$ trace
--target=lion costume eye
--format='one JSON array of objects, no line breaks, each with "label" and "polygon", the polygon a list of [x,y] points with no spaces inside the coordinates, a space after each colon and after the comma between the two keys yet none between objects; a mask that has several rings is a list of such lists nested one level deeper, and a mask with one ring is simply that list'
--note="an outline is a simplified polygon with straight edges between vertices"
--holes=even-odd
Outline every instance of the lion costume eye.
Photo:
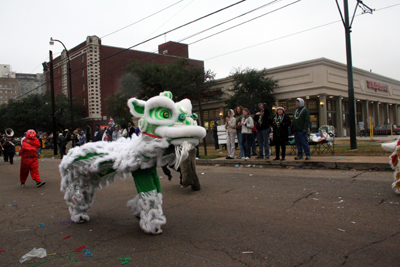
[{"label": "lion costume eye", "polygon": [[163,107],[159,107],[155,109],[153,109],[151,110],[149,116],[150,114],[150,117],[155,119],[160,120],[170,119],[172,114],[171,110],[168,109]]}]

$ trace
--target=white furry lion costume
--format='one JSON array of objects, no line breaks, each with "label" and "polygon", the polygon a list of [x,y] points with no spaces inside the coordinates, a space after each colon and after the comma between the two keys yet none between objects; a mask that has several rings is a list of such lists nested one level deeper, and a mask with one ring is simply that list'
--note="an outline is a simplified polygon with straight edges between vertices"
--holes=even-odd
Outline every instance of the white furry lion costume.
[{"label": "white furry lion costume", "polygon": [[392,152],[389,162],[390,165],[394,171],[394,182],[392,183],[392,187],[394,191],[396,194],[400,194],[400,165],[399,161],[400,157],[400,139],[397,141],[389,143],[385,143],[380,146],[386,150]]},{"label": "white furry lion costume", "polygon": [[64,198],[68,204],[72,222],[79,222],[90,221],[86,211],[93,205],[95,191],[113,182],[115,177],[125,179],[127,173],[131,172],[134,179],[138,194],[134,199],[130,200],[127,204],[135,216],[140,216],[140,227],[147,233],[157,234],[162,233],[161,226],[167,222],[162,210],[162,197],[159,179],[156,170],[157,165],[161,166],[174,164],[177,169],[180,162],[186,158],[190,149],[199,143],[199,139],[206,135],[205,129],[196,124],[197,115],[192,113],[192,106],[190,100],[186,99],[176,103],[172,100],[172,93],[164,92],[158,96],[152,97],[147,102],[134,98],[128,99],[128,105],[133,116],[140,117],[139,126],[142,133],[138,138],[135,134],[131,139],[121,138],[114,142],[102,142],[88,143],[83,146],[72,149],[63,159],[59,167],[62,179],[61,184],[61,191],[65,193]]}]

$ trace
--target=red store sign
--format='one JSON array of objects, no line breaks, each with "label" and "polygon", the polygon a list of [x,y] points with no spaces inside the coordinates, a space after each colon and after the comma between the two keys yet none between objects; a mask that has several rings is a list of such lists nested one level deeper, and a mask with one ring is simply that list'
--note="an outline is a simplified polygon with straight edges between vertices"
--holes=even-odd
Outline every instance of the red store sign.
[{"label": "red store sign", "polygon": [[376,90],[374,91],[379,91],[388,92],[389,90],[388,91],[388,86],[385,85],[381,85],[375,82],[367,80],[367,87]]}]

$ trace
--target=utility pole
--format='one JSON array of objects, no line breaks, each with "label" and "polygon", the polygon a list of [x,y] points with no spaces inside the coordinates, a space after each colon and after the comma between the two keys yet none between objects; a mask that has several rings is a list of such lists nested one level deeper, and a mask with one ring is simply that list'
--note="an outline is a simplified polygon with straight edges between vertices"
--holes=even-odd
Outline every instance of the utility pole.
[{"label": "utility pole", "polygon": [[335,0],[345,29],[346,45],[347,64],[348,84],[349,111],[350,121],[350,150],[357,150],[356,131],[356,118],[354,90],[353,77],[352,61],[351,46],[351,40],[350,36],[352,24],[354,20],[355,14],[358,6],[363,9],[363,13],[372,13],[373,10],[364,4],[361,0],[357,0],[357,4],[354,10],[351,22],[350,21],[348,5],[348,0],[343,0],[344,6],[344,18],[341,10],[337,0]]},{"label": "utility pole", "polygon": [[57,155],[57,146],[56,127],[55,108],[55,100],[54,85],[53,66],[53,57],[51,49],[49,52],[49,56],[50,62],[49,61],[50,75],[50,85],[51,91],[52,107],[52,111],[53,131],[53,139],[54,155]]}]

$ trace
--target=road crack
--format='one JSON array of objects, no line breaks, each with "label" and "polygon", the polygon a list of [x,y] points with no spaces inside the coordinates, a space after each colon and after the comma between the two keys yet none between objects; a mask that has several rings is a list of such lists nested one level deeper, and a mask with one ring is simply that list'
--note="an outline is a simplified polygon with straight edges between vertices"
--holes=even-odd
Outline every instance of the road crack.
[{"label": "road crack", "polygon": [[312,261],[313,258],[319,254],[320,253],[317,253],[311,256],[307,259],[298,264],[292,267],[296,267],[301,266]]},{"label": "road crack", "polygon": [[317,192],[312,192],[308,194],[307,195],[300,198],[299,198],[293,202],[293,204],[288,208],[284,210],[286,210],[290,209],[298,202],[304,199],[306,199],[316,193]]},{"label": "road crack", "polygon": [[344,266],[347,262],[348,259],[351,255],[356,253],[360,251],[365,249],[370,246],[381,243],[399,234],[400,234],[400,231],[399,231],[380,240],[369,243],[360,248],[357,249],[343,256],[345,258],[343,262],[342,261],[342,266]]}]

